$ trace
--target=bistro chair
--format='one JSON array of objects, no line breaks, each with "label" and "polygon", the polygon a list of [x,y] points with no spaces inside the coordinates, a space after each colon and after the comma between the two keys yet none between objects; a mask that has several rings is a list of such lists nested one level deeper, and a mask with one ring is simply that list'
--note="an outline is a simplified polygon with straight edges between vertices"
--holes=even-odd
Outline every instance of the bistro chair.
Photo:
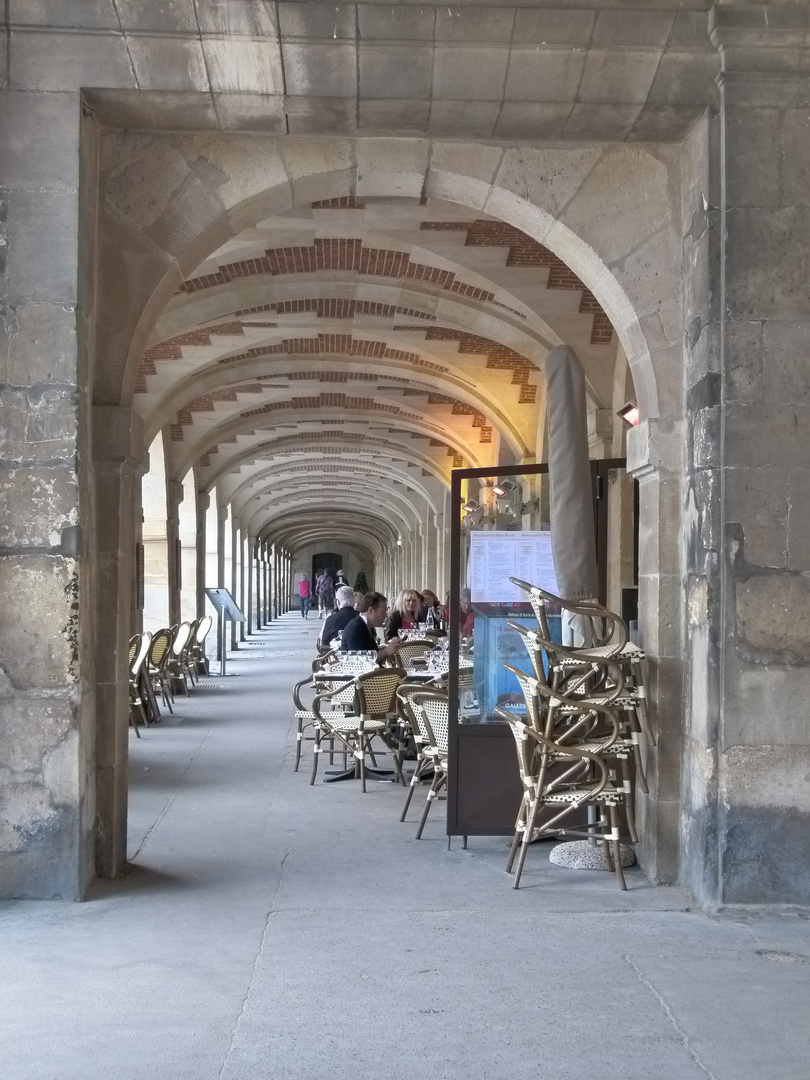
[{"label": "bistro chair", "polygon": [[[354,680],[335,689],[326,691],[315,696],[311,707],[314,714],[315,740],[313,769],[310,783],[314,785],[323,736],[331,737],[344,746],[346,753],[354,758],[356,771],[360,778],[362,791],[366,792],[366,755],[371,756],[372,766],[377,764],[371,744],[374,737],[380,737],[390,749],[391,744],[390,729],[391,721],[396,718],[395,695],[400,679],[397,669],[382,669],[360,673]],[[334,708],[337,706],[350,706],[350,711],[344,712]],[[330,709],[324,712],[323,703],[328,703]],[[399,763],[395,761],[395,772]]]},{"label": "bistro chair", "polygon": [[158,631],[153,635],[148,654],[148,665],[147,669],[154,691],[162,694],[163,700],[171,713],[173,713],[172,704],[174,700],[170,676],[167,665],[171,655],[171,631],[165,628]]},{"label": "bistro chair", "polygon": [[[316,657],[312,662],[310,675],[296,683],[292,691],[294,706],[293,718],[296,722],[296,751],[294,771],[298,771],[301,757],[302,745],[306,738],[306,728],[314,727],[316,720],[314,712],[304,704],[301,695],[306,687],[320,692],[339,689],[345,685],[345,680],[337,680],[331,684],[326,676],[316,682],[315,677],[318,673],[327,674],[330,666],[339,666],[343,670],[355,668],[359,673],[368,669],[368,660],[352,654],[340,654],[338,650],[334,649]],[[333,759],[334,739],[330,743],[330,764]],[[352,697],[348,704],[354,703]]]},{"label": "bistro chair", "polygon": [[173,690],[175,682],[181,687],[186,696],[189,696],[188,678],[183,660],[190,639],[191,629],[190,623],[184,621],[174,630],[170,654],[167,664],[168,675],[173,684]]},{"label": "bistro chair", "polygon": [[143,666],[153,637],[148,631],[143,634],[134,636],[130,641],[129,660],[129,686],[130,722],[135,730],[136,736],[140,739],[139,725],[142,721],[144,727],[149,726],[148,712],[141,693],[141,678]]},{"label": "bistro chair", "polygon": [[414,660],[422,657],[435,648],[436,644],[435,640],[428,638],[413,638],[405,641],[395,655],[393,659],[393,665],[405,669]]},{"label": "bistro chair", "polygon": [[193,637],[190,637],[189,652],[189,661],[198,675],[208,676],[208,661],[205,651],[204,644],[214,622],[212,615],[208,614],[200,619]]},{"label": "bistro chair", "polygon": [[448,765],[449,702],[446,695],[435,691],[425,691],[412,695],[410,700],[423,740],[422,755],[432,763],[434,771],[433,779],[427,795],[423,813],[416,834],[416,839],[421,839],[431,806],[447,783]]},{"label": "bistro chair", "polygon": [[[517,858],[513,888],[519,887],[529,843],[541,836],[561,833],[604,842],[607,862],[616,873],[620,889],[627,889],[621,864],[619,808],[629,811],[630,843],[636,840],[632,819],[632,785],[626,775],[619,778],[616,765],[622,752],[616,750],[617,724],[609,718],[610,710],[599,703],[582,701],[582,710],[602,715],[602,730],[585,740],[565,741],[565,734],[554,730],[553,721],[545,707],[551,699],[543,700],[541,683],[518,669],[505,665],[519,681],[526,703],[527,723],[497,705],[495,713],[510,724],[517,750],[518,766],[523,787],[523,795],[506,869],[511,872]],[[566,827],[564,820],[587,806],[596,808],[595,821]]]}]

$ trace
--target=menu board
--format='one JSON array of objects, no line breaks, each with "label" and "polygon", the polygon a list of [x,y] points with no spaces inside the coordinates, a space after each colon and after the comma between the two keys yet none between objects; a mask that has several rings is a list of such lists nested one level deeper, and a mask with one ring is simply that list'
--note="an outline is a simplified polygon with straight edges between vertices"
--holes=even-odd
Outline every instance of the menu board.
[{"label": "menu board", "polygon": [[552,552],[550,530],[525,532],[507,531],[477,531],[471,533],[470,570],[471,599],[473,603],[513,603],[525,600],[524,593],[509,580],[512,575],[557,595],[558,590]]}]

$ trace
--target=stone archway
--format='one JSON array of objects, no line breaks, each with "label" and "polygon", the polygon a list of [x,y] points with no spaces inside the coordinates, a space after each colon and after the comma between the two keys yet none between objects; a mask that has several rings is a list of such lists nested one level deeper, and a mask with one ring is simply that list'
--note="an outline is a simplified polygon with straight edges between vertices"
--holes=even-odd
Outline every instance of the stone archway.
[{"label": "stone archway", "polygon": [[[126,767],[122,665],[129,628],[121,576],[132,541],[130,474],[137,468],[141,431],[130,407],[137,366],[156,320],[185,279],[206,256],[253,221],[301,203],[351,196],[397,195],[416,199],[436,197],[490,213],[547,246],[580,277],[609,314],[628,357],[644,421],[632,448],[633,466],[642,476],[642,534],[648,540],[642,575],[642,622],[648,649],[669,663],[656,665],[653,685],[658,700],[680,701],[680,650],[680,590],[676,575],[660,568],[678,568],[681,504],[677,462],[680,452],[683,296],[681,203],[673,196],[683,188],[678,147],[519,148],[421,139],[241,139],[237,137],[110,135],[104,137],[98,179],[98,287],[92,369],[93,446],[107,448],[93,462],[106,506],[112,500],[119,509],[117,534],[94,532],[100,561],[94,640],[118,645],[99,678],[97,731],[104,730],[108,756],[98,753],[99,868],[114,874],[123,861],[123,802]],[[655,878],[673,879],[677,857],[665,839],[674,835],[676,803],[655,791],[644,812],[649,840],[644,863]],[[667,788],[677,790],[679,731],[667,731]],[[658,527],[662,515],[673,526],[662,536]],[[118,602],[110,605],[110,590],[115,588]],[[115,750],[109,755],[111,729]]]}]

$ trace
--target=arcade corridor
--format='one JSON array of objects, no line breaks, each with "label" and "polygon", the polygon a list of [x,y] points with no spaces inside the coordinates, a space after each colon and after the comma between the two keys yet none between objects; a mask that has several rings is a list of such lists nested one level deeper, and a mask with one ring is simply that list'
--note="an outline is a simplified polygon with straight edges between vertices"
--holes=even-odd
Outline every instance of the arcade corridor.
[{"label": "arcade corridor", "polygon": [[290,612],[230,655],[224,686],[214,675],[139,741],[130,735],[129,873],[118,881],[99,883],[86,904],[5,902],[0,907],[0,1015],[3,1019],[2,1074],[8,1080],[271,1080],[486,1078],[581,1080],[595,1076],[673,1080],[799,1080],[807,1075],[810,1034],[796,1007],[807,1000],[810,964],[805,918],[747,913],[714,918],[689,910],[687,897],[675,888],[651,887],[639,870],[629,872],[629,891],[621,894],[607,875],[552,868],[543,850],[532,851],[522,889],[514,893],[503,871],[504,839],[471,840],[469,850],[447,850],[438,815],[421,842],[414,841],[415,819],[399,824],[402,789],[377,784],[362,796],[354,784],[308,786],[308,769],[293,774],[290,685],[305,673],[319,624]]}]

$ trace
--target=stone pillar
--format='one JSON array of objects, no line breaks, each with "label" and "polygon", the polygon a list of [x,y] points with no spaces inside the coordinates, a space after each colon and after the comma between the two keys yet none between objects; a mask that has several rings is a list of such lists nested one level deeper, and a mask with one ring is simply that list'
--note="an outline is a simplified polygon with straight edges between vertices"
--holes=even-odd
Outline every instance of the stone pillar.
[{"label": "stone pillar", "polygon": [[113,877],[123,869],[126,860],[127,790],[127,760],[129,715],[128,666],[132,565],[134,553],[135,517],[140,511],[132,495],[137,471],[145,471],[140,420],[132,410],[114,406],[93,407],[93,434],[96,523],[92,556],[96,585],[93,619],[93,652],[96,704],[95,746],[96,773],[95,812],[98,828],[96,843],[96,870],[103,877]]},{"label": "stone pillar", "polygon": [[[236,603],[239,604],[239,578],[241,559],[240,555],[239,530],[234,517],[231,516],[231,579],[228,587]],[[230,649],[238,650],[237,623],[232,621],[230,625]]]},{"label": "stone pillar", "polygon": [[[702,442],[719,446],[723,496],[720,542],[720,659],[710,678],[719,678],[719,724],[706,733],[717,745],[716,770],[705,799],[716,797],[715,879],[700,884],[719,903],[810,904],[810,729],[806,720],[810,689],[810,415],[807,374],[810,369],[810,295],[807,260],[810,243],[810,188],[808,184],[808,148],[810,144],[810,52],[805,32],[791,7],[769,6],[752,20],[745,11],[729,10],[717,18],[716,41],[724,46],[726,61],[722,81],[724,166],[720,239],[725,238],[720,374],[705,385]],[[760,44],[772,33],[774,49]]]},{"label": "stone pillar", "polygon": [[[217,506],[217,588],[227,588],[228,584],[225,580],[225,559],[226,529],[228,517],[228,506]],[[225,635],[223,636],[221,619],[217,617],[216,621],[217,639],[217,657],[221,664],[227,645],[227,620]]]},{"label": "stone pillar", "polygon": [[254,630],[254,612],[258,612],[257,598],[255,594],[255,584],[256,580],[255,567],[255,550],[256,542],[255,537],[248,535],[246,539],[246,546],[245,557],[247,569],[246,604],[247,634],[252,634]]},{"label": "stone pillar", "polygon": [[198,489],[196,499],[196,516],[197,520],[196,539],[196,568],[197,618],[202,619],[205,614],[205,587],[209,584],[206,579],[207,547],[206,524],[207,514],[210,504],[210,496]]},{"label": "stone pillar", "polygon": [[168,573],[168,606],[169,624],[174,625],[182,621],[181,608],[182,554],[181,550],[179,505],[183,502],[184,492],[182,483],[170,480],[167,484],[166,502],[167,510],[166,532],[168,557],[167,563]]},{"label": "stone pillar", "polygon": [[[239,603],[247,621],[248,599],[249,585],[246,587],[247,576],[246,559],[249,563],[249,547],[247,535],[240,529],[239,536],[238,558],[239,566],[238,584],[239,592]],[[245,642],[248,628],[247,622],[239,624],[239,640]]]}]

